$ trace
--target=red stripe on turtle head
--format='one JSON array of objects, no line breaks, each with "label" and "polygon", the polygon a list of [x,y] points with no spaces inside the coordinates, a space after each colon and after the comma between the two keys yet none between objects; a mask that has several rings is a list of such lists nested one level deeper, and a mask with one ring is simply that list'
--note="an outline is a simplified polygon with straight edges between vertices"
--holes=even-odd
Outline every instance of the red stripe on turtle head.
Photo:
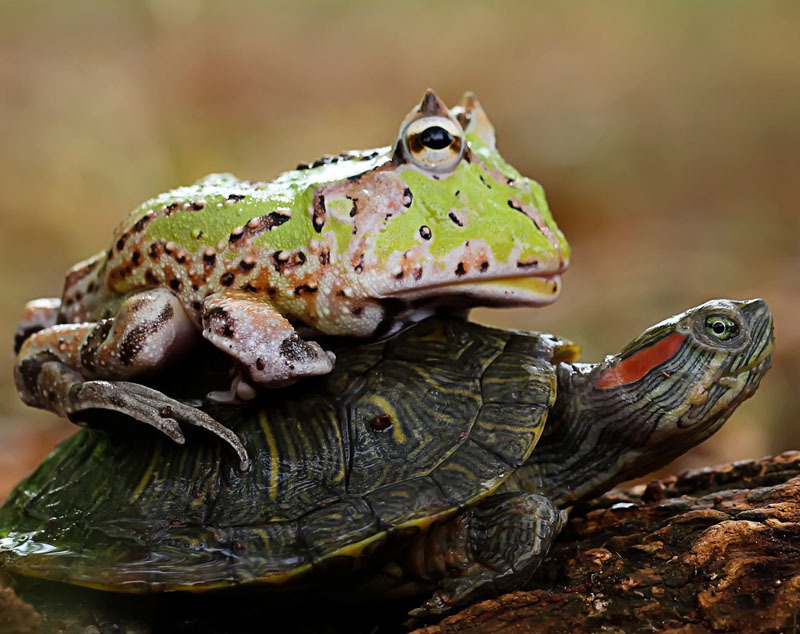
[{"label": "red stripe on turtle head", "polygon": [[612,388],[628,384],[639,380],[655,367],[663,363],[675,355],[686,337],[686,334],[674,333],[657,342],[636,352],[601,372],[596,382],[597,387],[603,389]]}]

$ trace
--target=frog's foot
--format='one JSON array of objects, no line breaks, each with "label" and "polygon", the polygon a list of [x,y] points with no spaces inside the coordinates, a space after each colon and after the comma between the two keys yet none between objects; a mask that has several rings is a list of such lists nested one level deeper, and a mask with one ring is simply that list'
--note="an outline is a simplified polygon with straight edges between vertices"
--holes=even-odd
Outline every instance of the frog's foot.
[{"label": "frog's foot", "polygon": [[216,346],[230,355],[238,361],[247,380],[269,387],[282,387],[305,377],[326,374],[332,370],[335,359],[334,354],[325,351],[317,342],[308,342],[300,338],[289,321],[268,304],[246,291],[225,290],[211,295],[204,302],[202,316],[203,336]]},{"label": "frog's foot", "polygon": [[154,389],[136,383],[121,381],[85,380],[79,373],[62,362],[44,356],[37,359],[27,358],[19,367],[19,376],[25,383],[26,402],[31,405],[50,410],[74,422],[81,424],[86,422],[86,414],[92,410],[116,411],[156,428],[181,445],[185,440],[179,424],[187,424],[210,431],[233,448],[239,457],[242,469],[248,469],[249,461],[246,450],[235,433],[202,411],[173,399]]},{"label": "frog's foot", "polygon": [[15,354],[19,352],[25,340],[33,334],[46,328],[49,328],[57,323],[58,315],[61,306],[61,302],[59,298],[43,298],[28,302],[26,305],[15,332],[14,343],[14,350]]},{"label": "frog's foot", "polygon": [[173,399],[154,389],[136,383],[120,381],[86,381],[72,386],[68,391],[64,409],[71,420],[80,423],[80,414],[88,410],[110,410],[120,412],[138,421],[152,426],[164,433],[177,443],[182,444],[185,439],[178,423],[191,425],[209,431],[226,443],[238,454],[241,470],[248,470],[250,462],[246,450],[235,433],[202,411]]},{"label": "frog's foot", "polygon": [[[127,297],[115,317],[92,323],[51,325],[24,338],[14,368],[16,386],[23,401],[29,405],[49,410],[76,422],[76,414],[93,409],[114,410],[156,427],[179,443],[184,441],[178,422],[208,429],[232,446],[244,464],[248,458],[237,436],[200,410],[181,403],[155,390],[123,380],[158,369],[183,352],[198,337],[196,328],[183,310],[177,297],[165,289],[149,289]],[[39,314],[48,315],[44,309]]]},{"label": "frog's foot", "polygon": [[[431,558],[431,543],[436,540],[442,541],[435,530],[427,541],[428,566],[432,565],[431,559],[451,563],[432,598],[410,613],[415,618],[438,617],[469,604],[478,599],[495,596],[518,588],[528,581],[547,553],[566,516],[548,499],[540,495],[524,493],[503,493],[490,496],[477,506],[443,525],[448,536],[445,556]],[[455,554],[460,554],[460,565],[451,565]]]}]

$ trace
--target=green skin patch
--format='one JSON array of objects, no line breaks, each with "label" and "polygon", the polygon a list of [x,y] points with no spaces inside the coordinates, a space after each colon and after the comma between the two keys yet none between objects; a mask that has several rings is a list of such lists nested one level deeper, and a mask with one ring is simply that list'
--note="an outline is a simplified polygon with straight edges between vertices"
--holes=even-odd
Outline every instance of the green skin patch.
[{"label": "green skin patch", "polygon": [[[458,249],[468,240],[483,240],[490,248],[496,262],[508,261],[513,247],[519,247],[519,259],[537,258],[543,262],[559,259],[562,252],[569,256],[566,242],[556,228],[546,204],[541,208],[536,204],[544,201],[543,193],[536,201],[535,190],[542,191],[538,183],[522,178],[522,185],[514,187],[497,181],[485,186],[480,178],[487,179],[485,169],[473,163],[461,165],[451,176],[435,182],[424,174],[411,170],[402,173],[402,179],[416,196],[412,205],[406,212],[391,221],[375,242],[375,252],[382,264],[392,252],[404,251],[419,243],[418,228],[424,225],[431,228],[430,255],[438,260]],[[508,206],[508,200],[514,200],[534,210],[540,222],[550,230],[549,236],[539,231],[531,231],[531,218],[523,212],[516,212]],[[503,231],[498,236],[498,220],[502,220]],[[442,202],[447,206],[447,213],[442,214]],[[451,210],[458,220],[450,219]],[[449,201],[445,195],[449,191]]]}]

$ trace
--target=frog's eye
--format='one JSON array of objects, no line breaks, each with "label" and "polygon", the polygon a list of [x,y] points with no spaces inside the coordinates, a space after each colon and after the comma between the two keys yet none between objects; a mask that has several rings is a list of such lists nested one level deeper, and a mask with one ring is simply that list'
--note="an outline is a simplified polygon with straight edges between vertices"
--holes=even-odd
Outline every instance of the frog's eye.
[{"label": "frog's eye", "polygon": [[407,125],[402,136],[403,144],[407,154],[416,165],[423,169],[436,172],[444,172],[453,169],[460,161],[463,151],[463,131],[457,123],[447,117],[437,116],[430,116],[417,119]]},{"label": "frog's eye", "polygon": [[739,332],[739,326],[731,319],[723,315],[711,315],[705,319],[705,331],[713,337],[722,341],[727,341],[735,337]]}]

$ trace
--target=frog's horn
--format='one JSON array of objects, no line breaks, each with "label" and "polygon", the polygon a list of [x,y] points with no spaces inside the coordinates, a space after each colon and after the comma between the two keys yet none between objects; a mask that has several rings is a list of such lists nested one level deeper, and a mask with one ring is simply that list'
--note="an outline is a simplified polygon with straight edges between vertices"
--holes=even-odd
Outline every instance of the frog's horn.
[{"label": "frog's horn", "polygon": [[438,115],[448,117],[450,114],[448,109],[444,102],[440,99],[438,97],[432,89],[427,89],[417,109],[418,115],[427,116]]},{"label": "frog's horn", "polygon": [[472,92],[466,92],[462,98],[458,106],[454,107],[451,112],[458,120],[466,134],[476,134],[483,142],[492,147],[496,147],[496,137],[494,128],[480,104],[475,96]]}]

